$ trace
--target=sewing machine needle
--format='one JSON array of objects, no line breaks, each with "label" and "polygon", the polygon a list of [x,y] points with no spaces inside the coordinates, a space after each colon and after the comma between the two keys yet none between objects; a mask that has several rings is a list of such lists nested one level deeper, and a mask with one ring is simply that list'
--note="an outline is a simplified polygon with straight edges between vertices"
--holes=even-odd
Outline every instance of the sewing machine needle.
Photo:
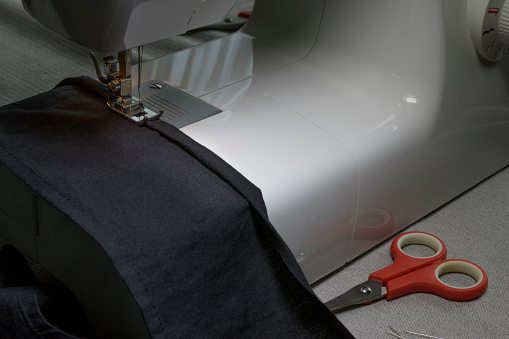
[{"label": "sewing machine needle", "polygon": [[138,100],[141,101],[141,90],[140,92],[141,85],[141,81],[142,63],[143,45],[139,46],[138,47]]}]

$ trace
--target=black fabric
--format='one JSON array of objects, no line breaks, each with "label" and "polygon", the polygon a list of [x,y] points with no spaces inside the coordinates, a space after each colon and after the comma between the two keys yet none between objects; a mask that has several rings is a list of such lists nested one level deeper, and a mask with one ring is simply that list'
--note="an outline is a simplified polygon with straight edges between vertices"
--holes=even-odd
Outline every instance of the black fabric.
[{"label": "black fabric", "polygon": [[262,196],[257,188],[214,154],[186,136],[177,129],[160,121],[154,121],[139,127],[112,113],[105,106],[106,91],[102,85],[88,78],[65,79],[53,90],[0,109],[0,161],[34,190],[67,215],[101,244],[138,303],[152,337],[315,337],[351,338],[350,334],[327,308],[316,298],[291,254],[268,220]]},{"label": "black fabric", "polygon": [[65,287],[39,283],[31,271],[27,262],[21,254],[10,246],[3,246],[0,250],[0,338],[55,338],[68,339],[88,336],[88,326],[85,315],[75,297]]}]

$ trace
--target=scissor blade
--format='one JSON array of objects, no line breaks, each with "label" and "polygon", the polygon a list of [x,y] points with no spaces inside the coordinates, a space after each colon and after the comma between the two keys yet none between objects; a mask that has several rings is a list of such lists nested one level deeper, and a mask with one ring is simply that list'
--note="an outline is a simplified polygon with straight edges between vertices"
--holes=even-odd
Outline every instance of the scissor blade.
[{"label": "scissor blade", "polygon": [[382,282],[375,280],[369,280],[365,282],[358,285],[341,295],[325,303],[326,306],[332,311],[344,308],[355,305],[358,305],[370,302],[386,295],[386,288],[382,286]]}]

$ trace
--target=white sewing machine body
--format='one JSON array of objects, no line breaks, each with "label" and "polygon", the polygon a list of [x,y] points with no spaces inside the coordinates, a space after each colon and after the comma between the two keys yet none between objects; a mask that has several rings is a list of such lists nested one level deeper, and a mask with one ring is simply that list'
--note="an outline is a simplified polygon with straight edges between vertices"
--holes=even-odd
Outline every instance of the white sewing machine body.
[{"label": "white sewing machine body", "polygon": [[466,0],[448,0],[341,1],[337,0],[257,0],[251,18],[243,29],[231,35],[143,64],[142,82],[160,80],[218,108],[223,112],[184,127],[182,131],[220,156],[262,190],[271,221],[298,259],[309,281],[316,281],[455,197],[509,163],[509,65],[505,60],[487,64],[477,55],[469,31]]},{"label": "white sewing machine body", "polygon": [[237,0],[75,0],[71,1],[51,0],[21,0],[27,12],[52,31],[79,44],[97,51],[106,52],[115,52],[132,48],[165,38],[185,33],[189,30],[212,24],[220,21]]}]

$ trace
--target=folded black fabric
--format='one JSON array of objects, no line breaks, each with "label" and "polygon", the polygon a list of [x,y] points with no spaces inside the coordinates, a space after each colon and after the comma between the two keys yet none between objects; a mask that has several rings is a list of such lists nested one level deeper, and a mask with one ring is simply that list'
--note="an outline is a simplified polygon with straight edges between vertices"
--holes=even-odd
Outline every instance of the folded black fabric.
[{"label": "folded black fabric", "polygon": [[291,253],[268,220],[261,193],[255,186],[210,151],[198,144],[170,125],[157,121],[139,127],[112,113],[105,106],[106,93],[103,85],[88,78],[65,79],[52,91],[0,108],[0,162],[36,192],[68,216],[101,245],[137,302],[152,337],[324,337],[347,338],[352,337],[338,320],[313,294]]},{"label": "folded black fabric", "polygon": [[0,250],[0,338],[50,338],[69,339],[87,336],[88,325],[84,313],[75,297],[65,287],[56,285],[40,283],[30,269],[28,264],[21,254],[10,246],[3,246]]}]

